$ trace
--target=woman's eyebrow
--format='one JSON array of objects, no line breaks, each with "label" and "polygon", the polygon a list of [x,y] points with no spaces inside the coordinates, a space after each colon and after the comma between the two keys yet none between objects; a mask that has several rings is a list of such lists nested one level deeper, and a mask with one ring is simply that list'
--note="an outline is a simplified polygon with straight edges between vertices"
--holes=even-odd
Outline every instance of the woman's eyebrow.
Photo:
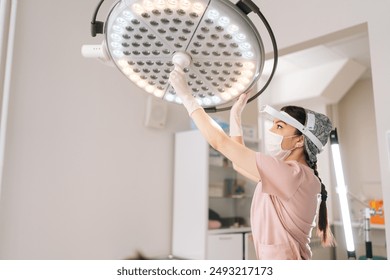
[{"label": "woman's eyebrow", "polygon": [[275,124],[277,124],[281,123],[285,125],[287,124],[283,121],[281,120],[275,120]]}]

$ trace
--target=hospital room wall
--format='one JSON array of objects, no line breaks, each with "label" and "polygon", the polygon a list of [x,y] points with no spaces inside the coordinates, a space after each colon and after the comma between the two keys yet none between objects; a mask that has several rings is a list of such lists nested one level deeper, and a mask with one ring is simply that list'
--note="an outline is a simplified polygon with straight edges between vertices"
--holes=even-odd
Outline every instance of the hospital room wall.
[{"label": "hospital room wall", "polygon": [[[366,79],[357,82],[345,96],[341,99],[337,105],[337,124],[338,134],[342,155],[345,178],[348,189],[355,197],[350,197],[352,218],[356,221],[362,218],[360,211],[365,206],[360,202],[382,199],[381,179],[379,161],[379,154],[377,142],[377,136],[376,121],[374,111],[374,99],[371,79]],[[336,219],[340,221],[342,217],[338,216]]]},{"label": "hospital room wall", "polygon": [[[89,33],[91,16],[98,0],[69,1],[38,0],[33,1],[18,1],[15,43],[5,160],[0,202],[0,259],[121,259],[134,256],[138,250],[148,257],[166,256],[170,253],[172,202],[174,132],[189,129],[188,115],[182,106],[168,104],[168,115],[165,128],[161,130],[145,127],[144,122],[147,100],[147,95],[137,88],[114,68],[106,66],[96,60],[83,58],[80,51],[82,44],[100,44],[103,36],[92,38]],[[104,21],[105,13],[111,3],[107,0],[98,18]]]},{"label": "hospital room wall", "polygon": [[[89,34],[90,17],[98,1],[92,0],[77,1],[38,0],[34,1],[19,1],[16,40],[12,78],[10,107],[4,171],[0,201],[0,259],[121,259],[141,248],[148,257],[168,254],[170,250],[173,164],[173,132],[190,128],[184,109],[170,104],[166,129],[159,131],[147,128],[143,124],[146,102],[145,94],[131,85],[116,69],[105,66],[96,61],[81,58],[80,45],[87,43],[100,43],[102,37],[93,39]],[[389,213],[390,189],[390,170],[384,134],[390,129],[389,119],[390,87],[386,73],[390,73],[389,49],[390,39],[386,28],[390,23],[388,1],[322,1],[298,0],[294,1],[266,0],[259,4],[274,30],[280,50],[285,53],[291,52],[297,45],[351,26],[368,22],[380,167],[380,174],[385,202],[385,211]],[[390,230],[386,228],[387,240],[390,240]]]}]

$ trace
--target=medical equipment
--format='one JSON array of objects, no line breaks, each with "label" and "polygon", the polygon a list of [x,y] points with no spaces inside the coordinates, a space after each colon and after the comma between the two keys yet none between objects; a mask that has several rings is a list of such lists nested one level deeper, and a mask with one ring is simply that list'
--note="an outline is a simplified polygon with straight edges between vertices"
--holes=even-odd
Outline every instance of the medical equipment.
[{"label": "medical equipment", "polygon": [[[109,13],[105,23],[96,20],[98,11],[104,0],[101,0],[94,13],[91,24],[91,35],[104,34],[105,38],[101,45],[83,45],[82,50],[83,57],[96,58],[108,64],[113,64],[133,83],[148,93],[169,102],[181,103],[169,81],[169,75],[176,63],[182,65],[192,92],[198,103],[209,112],[229,110],[237,96],[243,93],[251,94],[248,103],[258,97],[268,86],[276,70],[278,55],[276,41],[269,25],[257,6],[250,0],[240,0],[235,4],[227,0],[121,0],[116,2]],[[262,40],[255,25],[247,15],[252,12],[258,15],[269,34],[273,49],[273,70],[259,92],[254,91],[262,73],[265,60],[265,52]]]},{"label": "medical equipment", "polygon": [[387,259],[379,256],[373,256],[373,253],[371,237],[371,225],[376,224],[383,225],[384,221],[383,200],[370,200],[368,203],[360,198],[354,194],[348,191],[348,196],[354,200],[360,203],[364,207],[361,211],[363,219],[363,222],[361,223],[364,233],[365,248],[366,256],[360,256],[359,259],[373,260],[374,259]]},{"label": "medical equipment", "polygon": [[337,184],[336,190],[338,194],[340,207],[341,208],[342,220],[344,231],[347,253],[349,259],[356,259],[356,253],[353,235],[352,230],[352,226],[347,195],[347,187],[345,183],[340,151],[339,142],[338,140],[337,129],[333,129],[330,135],[330,140],[335,171]]}]

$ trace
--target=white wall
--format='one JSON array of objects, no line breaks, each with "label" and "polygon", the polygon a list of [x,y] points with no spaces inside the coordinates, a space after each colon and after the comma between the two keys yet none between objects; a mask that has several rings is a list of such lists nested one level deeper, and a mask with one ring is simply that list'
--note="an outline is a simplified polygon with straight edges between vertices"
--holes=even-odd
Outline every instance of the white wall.
[{"label": "white wall", "polygon": [[[81,45],[87,43],[101,43],[102,37],[94,39],[89,34],[91,17],[98,0],[73,1],[45,0],[25,1],[19,1],[14,58],[4,172],[0,202],[0,259],[121,259],[133,256],[138,249],[148,257],[166,256],[170,253],[171,231],[174,132],[189,128],[189,120],[187,114],[181,106],[170,104],[166,130],[147,129],[143,124],[146,105],[146,94],[135,88],[117,69],[108,67],[95,60],[88,60],[81,56]],[[102,21],[111,1],[106,1],[99,16]]]},{"label": "white wall", "polygon": [[[342,147],[342,156],[344,160],[344,169],[348,190],[364,201],[371,199],[382,199],[379,157],[377,142],[377,136],[376,121],[374,111],[374,100],[372,86],[372,82],[369,78],[358,82],[340,101],[337,106],[338,116],[338,134],[340,143],[345,143]],[[353,215],[356,219],[361,218],[359,210],[363,206],[352,199]]]}]

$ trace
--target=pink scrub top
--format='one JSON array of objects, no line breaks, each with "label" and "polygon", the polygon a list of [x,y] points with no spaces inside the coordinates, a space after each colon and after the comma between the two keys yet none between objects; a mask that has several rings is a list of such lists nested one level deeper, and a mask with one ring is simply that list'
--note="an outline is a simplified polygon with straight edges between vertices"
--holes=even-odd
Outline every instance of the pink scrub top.
[{"label": "pink scrub top", "polygon": [[258,260],[270,260],[311,259],[312,253],[309,246],[312,230],[315,225],[315,220],[318,207],[321,184],[311,168],[296,161],[282,161],[270,156],[260,153],[256,153],[256,162],[260,177],[260,181],[256,187],[252,202],[251,211],[251,225],[254,243]]}]

